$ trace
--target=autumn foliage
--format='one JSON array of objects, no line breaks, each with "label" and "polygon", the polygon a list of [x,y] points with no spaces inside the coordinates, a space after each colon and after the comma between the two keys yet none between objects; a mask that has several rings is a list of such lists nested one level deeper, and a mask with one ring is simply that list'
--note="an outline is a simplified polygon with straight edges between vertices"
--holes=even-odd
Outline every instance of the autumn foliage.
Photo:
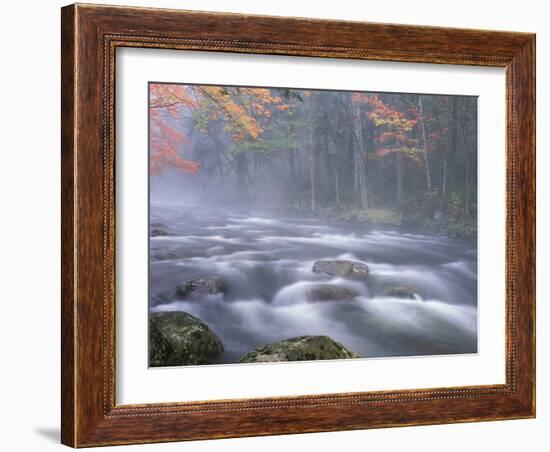
[{"label": "autumn foliage", "polygon": [[313,212],[334,204],[340,208],[345,205],[368,210],[382,205],[401,210],[409,206],[413,212],[424,212],[428,217],[456,205],[468,221],[475,219],[476,187],[477,117],[476,100],[467,96],[455,96],[406,93],[358,92],[327,90],[150,83],[149,88],[149,129],[150,171],[153,176],[175,171],[190,177],[200,173],[201,178],[189,178],[189,184],[214,183],[219,193],[239,193],[243,198],[264,186],[284,198],[287,205],[305,206]]},{"label": "autumn foliage", "polygon": [[369,118],[379,130],[376,137],[376,142],[380,144],[377,150],[377,156],[382,157],[392,153],[399,152],[413,161],[418,164],[422,162],[419,142],[415,132],[422,119],[417,107],[413,106],[404,109],[397,105],[393,105],[389,102],[383,102],[378,94],[358,93],[353,96],[355,101],[366,106],[366,111],[365,116]]},{"label": "autumn foliage", "polygon": [[209,121],[222,121],[224,130],[231,135],[232,139],[236,142],[246,139],[259,140],[267,125],[274,109],[285,111],[288,107],[279,96],[273,96],[270,90],[265,88],[242,88],[196,85],[150,84],[149,110],[150,132],[150,170],[152,174],[159,174],[169,168],[192,174],[199,172],[200,166],[197,162],[182,157],[187,151],[186,140],[180,120],[192,114],[197,120],[197,127],[206,132]]}]

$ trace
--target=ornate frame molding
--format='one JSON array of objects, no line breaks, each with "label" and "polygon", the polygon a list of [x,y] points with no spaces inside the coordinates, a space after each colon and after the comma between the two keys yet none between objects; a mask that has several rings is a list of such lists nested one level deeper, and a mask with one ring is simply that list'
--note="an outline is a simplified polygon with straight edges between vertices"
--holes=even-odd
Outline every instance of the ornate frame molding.
[{"label": "ornate frame molding", "polygon": [[[62,421],[62,442],[73,447],[367,428],[534,417],[535,411],[535,38],[532,34],[254,16],[85,5],[77,4],[62,8]],[[116,48],[133,47],[271,54],[504,67],[506,71],[507,140],[506,269],[506,384],[500,385],[250,399],[121,406],[115,404],[115,168],[115,80]]]}]

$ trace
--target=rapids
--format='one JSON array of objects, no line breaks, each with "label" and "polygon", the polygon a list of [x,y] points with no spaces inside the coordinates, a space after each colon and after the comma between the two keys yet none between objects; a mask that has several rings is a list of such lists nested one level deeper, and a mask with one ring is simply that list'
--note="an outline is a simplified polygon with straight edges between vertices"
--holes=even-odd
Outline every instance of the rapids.
[{"label": "rapids", "polygon": [[[288,216],[271,216],[255,212],[211,210],[189,206],[151,204],[150,217],[151,227],[163,228],[168,235],[150,237],[149,306],[150,311],[181,310],[200,318],[219,336],[226,350],[218,363],[232,363],[251,350],[265,344],[300,335],[326,335],[365,357],[385,357],[469,353],[477,352],[477,251],[476,242],[355,224],[348,224]],[[202,300],[185,301],[177,298],[174,291],[177,284],[206,275],[217,275],[224,279],[228,287],[227,294],[209,296]],[[311,272],[316,259],[349,259],[367,263],[371,273],[362,280],[349,280],[324,276]],[[308,287],[319,282],[351,288],[359,295],[355,301],[309,302],[304,298]],[[387,297],[384,293],[396,286],[412,287],[418,295],[416,300]]]}]

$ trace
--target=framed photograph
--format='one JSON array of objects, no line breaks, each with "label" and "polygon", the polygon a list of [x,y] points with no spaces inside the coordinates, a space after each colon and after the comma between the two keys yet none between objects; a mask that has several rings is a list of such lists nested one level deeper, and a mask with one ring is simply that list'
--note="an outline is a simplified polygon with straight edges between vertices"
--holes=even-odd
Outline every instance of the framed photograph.
[{"label": "framed photograph", "polygon": [[62,9],[62,443],[79,447],[524,418],[535,417],[535,38],[534,34],[75,4]]}]

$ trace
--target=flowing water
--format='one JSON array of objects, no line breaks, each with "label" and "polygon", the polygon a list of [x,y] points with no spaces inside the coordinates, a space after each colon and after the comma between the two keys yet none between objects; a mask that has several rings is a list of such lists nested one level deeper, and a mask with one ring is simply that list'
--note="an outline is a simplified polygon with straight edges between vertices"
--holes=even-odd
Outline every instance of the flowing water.
[{"label": "flowing water", "polygon": [[[190,206],[151,204],[151,225],[165,229],[169,235],[150,238],[150,307],[151,311],[180,310],[201,318],[220,338],[226,348],[218,363],[234,363],[238,358],[257,347],[287,338],[305,335],[326,335],[365,357],[377,357],[469,353],[477,352],[477,251],[475,242],[373,227],[357,224],[347,224],[307,218],[272,216],[251,212],[214,210],[210,211]],[[371,274],[360,280],[349,280],[312,273],[312,265],[317,259],[348,259],[367,263]],[[201,300],[181,300],[176,297],[175,287],[182,282],[208,275],[222,276],[228,287],[226,294],[208,296]],[[353,301],[307,301],[305,294],[310,285],[322,282],[353,289],[359,296]],[[413,288],[418,296],[415,300],[388,297],[384,294],[396,285]]]}]

